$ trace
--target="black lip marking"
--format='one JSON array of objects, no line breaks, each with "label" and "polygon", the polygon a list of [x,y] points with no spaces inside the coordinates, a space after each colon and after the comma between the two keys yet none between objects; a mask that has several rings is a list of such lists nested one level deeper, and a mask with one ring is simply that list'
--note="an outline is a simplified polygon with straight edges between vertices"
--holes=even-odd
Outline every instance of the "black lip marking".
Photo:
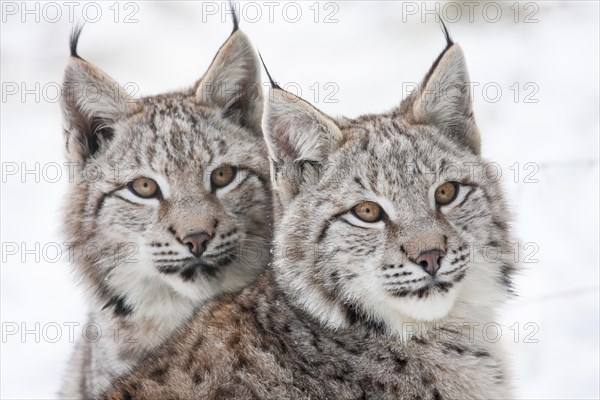
[{"label": "black lip marking", "polygon": [[[447,293],[455,284],[452,282],[434,280],[422,287],[414,290],[405,289],[397,290],[387,290],[391,295],[395,297],[418,297],[419,299],[428,297],[431,293],[432,294],[436,292],[441,293]],[[427,278],[422,278],[416,281],[422,280]]]},{"label": "black lip marking", "polygon": [[235,256],[233,255],[229,255],[220,259],[214,264],[210,264],[202,260],[199,260],[189,265],[184,266],[180,274],[184,281],[194,281],[197,274],[202,273],[211,277],[215,277],[217,273],[219,268],[224,266],[230,263],[234,260]]}]

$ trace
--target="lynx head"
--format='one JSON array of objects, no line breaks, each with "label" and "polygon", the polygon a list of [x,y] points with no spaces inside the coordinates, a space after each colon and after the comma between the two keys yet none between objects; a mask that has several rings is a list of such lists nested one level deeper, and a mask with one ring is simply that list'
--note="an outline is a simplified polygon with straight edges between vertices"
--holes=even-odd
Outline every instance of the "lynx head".
[{"label": "lynx head", "polygon": [[274,266],[279,284],[292,296],[293,300],[331,328],[348,327],[357,323],[388,332],[397,332],[405,321],[429,322],[451,317],[483,315],[508,294],[512,269],[506,209],[497,180],[489,176],[485,161],[480,157],[480,139],[473,115],[468,87],[469,78],[462,49],[448,38],[448,45],[435,62],[419,88],[389,113],[335,121],[300,99],[274,85],[263,120],[263,129],[272,161],[271,170],[274,192],[282,206],[283,214],[275,229],[275,253]]},{"label": "lynx head", "polygon": [[77,166],[76,179],[71,189],[67,211],[67,232],[74,248],[75,261],[86,282],[98,293],[97,300],[117,314],[152,313],[150,303],[157,303],[156,312],[165,312],[170,301],[184,301],[192,305],[215,294],[238,290],[255,278],[266,264],[269,254],[271,201],[267,156],[261,129],[262,103],[260,87],[260,65],[249,39],[237,27],[219,51],[208,70],[192,89],[132,100],[118,84],[97,68],[77,55],[76,48],[79,31],[74,32],[71,42],[71,56],[66,68],[63,87],[65,95],[62,105],[67,158]]}]

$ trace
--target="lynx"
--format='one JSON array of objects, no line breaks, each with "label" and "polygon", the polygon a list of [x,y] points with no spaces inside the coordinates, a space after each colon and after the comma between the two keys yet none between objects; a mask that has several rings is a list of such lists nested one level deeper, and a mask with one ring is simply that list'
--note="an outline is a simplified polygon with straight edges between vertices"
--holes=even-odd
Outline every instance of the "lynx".
[{"label": "lynx", "polygon": [[258,58],[248,38],[239,30],[235,21],[233,32],[218,52],[206,74],[190,89],[133,100],[107,75],[77,54],[77,45],[81,29],[76,29],[70,38],[71,55],[64,76],[64,99],[62,105],[67,158],[78,166],[77,178],[71,188],[66,209],[66,230],[78,275],[89,294],[89,324],[73,355],[61,394],[65,398],[97,398],[110,384],[112,379],[127,371],[144,355],[166,339],[192,315],[194,309],[216,295],[237,292],[255,279],[268,263],[271,234],[271,194],[266,147],[262,137],[261,120],[263,106]]},{"label": "lynx", "polygon": [[[178,398],[183,399],[420,399],[511,398],[511,388],[501,347],[486,338],[481,326],[496,320],[497,306],[510,296],[511,278],[516,268],[510,256],[509,216],[498,182],[484,174],[485,161],[480,154],[480,136],[474,119],[468,87],[469,78],[462,49],[446,34],[447,44],[418,88],[389,113],[334,119],[274,84],[263,116],[263,131],[269,150],[273,188],[283,212],[276,215],[273,266],[238,296],[227,295],[198,312],[180,332],[158,349],[107,394],[108,399]],[[481,257],[483,247],[497,252],[497,257]]]}]

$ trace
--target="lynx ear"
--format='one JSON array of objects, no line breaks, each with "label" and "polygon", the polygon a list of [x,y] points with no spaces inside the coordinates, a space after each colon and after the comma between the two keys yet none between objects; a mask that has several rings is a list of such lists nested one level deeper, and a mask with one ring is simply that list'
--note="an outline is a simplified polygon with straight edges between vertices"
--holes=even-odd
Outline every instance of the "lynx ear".
[{"label": "lynx ear", "polygon": [[100,150],[114,135],[113,126],[118,119],[129,113],[133,106],[127,93],[113,80],[100,70],[78,56],[76,51],[77,43],[81,28],[77,28],[71,35],[71,56],[66,67],[63,82],[61,103],[66,143],[67,157],[72,161],[83,163],[91,156]]},{"label": "lynx ear", "polygon": [[272,171],[274,187],[280,191],[280,198],[284,204],[290,201],[298,192],[301,186],[318,180],[320,170],[331,151],[338,147],[342,137],[342,133],[336,125],[333,120],[300,98],[275,86],[271,91],[263,119],[263,131],[272,162]]},{"label": "lynx ear", "polygon": [[448,45],[436,60],[419,88],[408,97],[401,106],[402,112],[409,123],[423,124],[436,126],[439,130],[457,143],[466,147],[475,154],[480,154],[480,136],[473,115],[468,72],[463,52],[459,45],[452,42],[447,35]]},{"label": "lynx ear", "polygon": [[234,24],[234,31],[218,52],[208,70],[199,83],[196,92],[196,99],[203,104],[214,105],[224,110],[224,114],[229,118],[259,135],[261,134],[262,96],[259,61],[252,44],[246,35],[236,28],[238,24]]}]

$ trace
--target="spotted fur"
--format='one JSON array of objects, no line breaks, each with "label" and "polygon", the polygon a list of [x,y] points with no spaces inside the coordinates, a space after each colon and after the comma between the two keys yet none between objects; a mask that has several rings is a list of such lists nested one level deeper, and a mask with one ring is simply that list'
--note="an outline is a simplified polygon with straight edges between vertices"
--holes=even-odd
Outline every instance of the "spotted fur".
[{"label": "spotted fur", "polygon": [[[514,265],[511,260],[508,212],[498,182],[487,178],[467,88],[468,75],[462,49],[450,41],[419,88],[391,112],[352,119],[332,119],[302,100],[274,87],[262,122],[272,164],[273,186],[282,210],[275,227],[273,267],[237,297],[225,296],[200,312],[181,331],[113,389],[107,399],[155,398],[194,399],[419,399],[511,398],[511,388],[501,348],[485,338],[484,324],[496,322],[496,308],[509,296]],[[445,251],[437,275],[429,275],[416,260],[421,252],[434,248]],[[453,203],[443,206],[435,202],[434,190],[444,181],[459,182],[459,192]],[[353,208],[364,201],[376,202],[383,211],[381,219],[370,224],[359,219]],[[483,248],[498,250],[498,258],[483,257]]]},{"label": "spotted fur", "polygon": [[[192,315],[194,309],[216,295],[237,292],[255,279],[268,262],[271,236],[271,193],[266,149],[261,131],[262,101],[260,87],[260,64],[251,43],[237,27],[221,48],[205,75],[189,90],[131,100],[115,81],[77,54],[77,41],[81,30],[75,31],[71,41],[71,57],[66,68],[63,88],[66,95],[62,104],[67,157],[76,167],[77,173],[69,194],[66,210],[66,230],[78,275],[89,292],[90,304],[89,320],[93,329],[84,333],[88,339],[80,342],[71,361],[61,394],[65,398],[97,398],[115,377],[125,372],[145,354],[167,338]],[[156,198],[142,199],[131,190],[131,182],[140,177],[154,179],[160,190]],[[211,186],[211,172],[224,164],[237,168],[233,181],[222,189]],[[185,241],[186,235],[203,231],[212,237],[199,257]],[[95,326],[101,329],[98,341]]]}]

